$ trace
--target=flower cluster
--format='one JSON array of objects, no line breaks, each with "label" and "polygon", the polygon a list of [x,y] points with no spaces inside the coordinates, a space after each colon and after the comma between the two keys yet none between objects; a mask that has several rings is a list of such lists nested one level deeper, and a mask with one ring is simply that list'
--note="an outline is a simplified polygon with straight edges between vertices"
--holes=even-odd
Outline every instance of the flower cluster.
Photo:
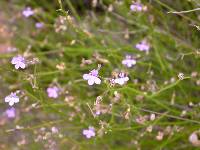
[{"label": "flower cluster", "polygon": [[[100,66],[98,69],[94,69],[90,71],[87,73],[83,74],[83,79],[87,81],[90,86],[94,85],[95,84],[100,85],[102,81],[100,75],[99,77],[99,72]],[[27,56],[17,55],[12,58],[11,63],[12,64],[14,65],[15,69],[25,69],[30,64],[34,64],[39,61],[30,61],[26,60]],[[126,84],[129,80],[129,79],[128,75],[124,72],[118,72],[113,78],[112,76],[111,82],[114,84],[122,85]],[[111,112],[110,109],[111,111],[112,104],[111,103],[108,107],[104,107],[104,105],[102,105],[100,100],[98,99],[94,105],[95,115],[97,116],[104,113]],[[65,17],[59,17],[56,22],[54,26],[55,26],[56,32],[65,31],[67,30],[67,18]],[[61,89],[56,86],[49,86],[46,90],[47,94],[49,98],[54,98],[54,99],[58,98],[61,92]],[[135,58],[131,55],[126,55],[124,59],[121,62],[125,67],[130,68],[136,65],[136,58]],[[15,92],[5,97],[5,102],[12,106],[17,103],[19,102],[19,97],[17,96],[17,92]],[[150,48],[150,44],[145,40],[142,40],[141,42],[135,45],[135,47],[141,51],[145,51],[148,52]],[[89,139],[93,137],[95,137],[96,133],[95,132],[95,128],[90,126],[88,129],[83,129],[82,133],[85,137]],[[131,11],[138,12],[143,11],[145,10],[145,6],[138,2],[134,2],[130,7]],[[5,112],[8,118],[15,118],[16,114],[16,111],[14,107],[8,108]],[[27,18],[31,16],[35,13],[29,6],[22,11],[23,16]],[[110,62],[106,59],[102,58],[100,54],[96,53],[95,52],[94,58],[99,62],[105,64]],[[44,23],[40,22],[36,22],[35,25],[36,29],[40,29],[44,27]],[[64,70],[65,69],[65,65],[66,64],[62,63],[56,66],[56,68],[60,70]],[[86,64],[90,64],[93,62],[90,60],[83,60],[82,63],[82,67]],[[120,96],[116,91],[115,93],[115,101],[119,101],[120,97]],[[59,132],[57,128],[56,127],[52,127],[52,133],[57,133]],[[69,97],[69,96],[65,98],[65,101],[69,102],[73,100],[73,99]],[[126,118],[129,118],[128,114]]]}]

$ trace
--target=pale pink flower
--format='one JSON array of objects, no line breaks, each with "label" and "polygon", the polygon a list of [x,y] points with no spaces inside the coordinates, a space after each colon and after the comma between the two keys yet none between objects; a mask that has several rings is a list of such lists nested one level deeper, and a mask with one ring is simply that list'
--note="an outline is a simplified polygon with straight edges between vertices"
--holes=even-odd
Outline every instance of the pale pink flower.
[{"label": "pale pink flower", "polygon": [[100,78],[98,78],[98,70],[93,69],[93,70],[89,72],[91,73],[85,74],[83,75],[83,79],[88,81],[88,85],[93,85],[95,83],[96,84],[100,84],[101,82]]},{"label": "pale pink flower", "polygon": [[123,61],[122,59],[122,64],[128,67],[129,68],[135,65],[136,64],[136,60],[131,57],[133,56],[127,55],[125,59]]},{"label": "pale pink flower", "polygon": [[23,15],[27,18],[33,15],[34,15],[34,11],[29,7],[26,7],[22,12]]},{"label": "pale pink flower", "polygon": [[12,108],[8,108],[5,112],[8,118],[15,118],[16,114],[16,111],[14,107],[10,107]]},{"label": "pale pink flower", "polygon": [[48,97],[53,98],[58,98],[59,94],[59,88],[55,86],[47,88]]},{"label": "pale pink flower", "polygon": [[143,9],[143,8],[142,4],[138,3],[133,3],[130,7],[131,11],[137,12],[141,12]]},{"label": "pale pink flower", "polygon": [[20,68],[25,69],[26,65],[26,62],[24,57],[20,55],[13,57],[11,61],[12,64],[15,65],[15,69],[19,69]]},{"label": "pale pink flower", "polygon": [[5,97],[5,102],[6,102],[11,106],[15,105],[14,104],[19,102],[19,97],[15,94],[17,93],[11,93],[11,94]]},{"label": "pale pink flower", "polygon": [[43,28],[44,24],[45,23],[40,22],[36,22],[38,23],[35,23],[35,27],[39,29]]},{"label": "pale pink flower", "polygon": [[85,137],[89,139],[90,138],[95,136],[96,134],[95,135],[95,131],[94,127],[89,127],[88,129],[84,129],[83,132],[82,132]]},{"label": "pale pink flower", "polygon": [[130,78],[126,76],[125,73],[121,72],[120,74],[119,72],[118,78],[114,79],[114,82],[121,85],[125,84],[129,79]]},{"label": "pale pink flower", "polygon": [[135,45],[137,46],[135,46],[138,50],[143,51],[144,51],[148,52],[150,49],[150,44],[145,40],[143,40],[139,43]]}]

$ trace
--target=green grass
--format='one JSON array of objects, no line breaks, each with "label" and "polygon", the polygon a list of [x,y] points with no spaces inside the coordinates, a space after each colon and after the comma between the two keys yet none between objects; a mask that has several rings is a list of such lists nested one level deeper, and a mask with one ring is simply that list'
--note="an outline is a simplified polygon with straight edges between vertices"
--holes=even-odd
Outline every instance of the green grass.
[{"label": "green grass", "polygon": [[[17,48],[17,52],[1,54],[0,80],[2,92],[0,95],[2,99],[0,109],[2,113],[8,107],[3,98],[13,91],[20,89],[23,93],[20,98],[20,103],[15,105],[19,116],[13,120],[8,120],[2,125],[0,145],[4,145],[4,149],[12,149],[25,137],[26,144],[18,146],[22,149],[44,149],[45,145],[50,145],[47,140],[34,141],[40,133],[40,128],[45,127],[47,132],[52,126],[56,126],[62,136],[52,135],[50,139],[56,142],[55,149],[119,149],[165,150],[193,150],[199,148],[193,146],[188,140],[191,133],[199,129],[200,122],[199,115],[199,108],[200,86],[196,84],[200,77],[200,62],[198,50],[200,45],[200,31],[193,25],[200,26],[199,11],[176,14],[168,12],[191,10],[199,7],[198,1],[180,0],[174,1],[154,0],[150,1],[146,0],[142,1],[148,8],[147,12],[130,12],[131,0],[126,0],[118,2],[113,0],[103,0],[98,4],[97,8],[84,4],[82,0],[60,0],[51,2],[32,0],[13,0],[12,2],[0,1],[0,7],[10,21],[8,26],[14,35],[11,41],[13,46]],[[39,58],[39,63],[29,66],[24,70],[15,70],[10,61],[12,57],[18,54],[24,54],[25,52],[29,54],[28,59]],[[110,86],[107,79],[111,77],[113,71],[118,69],[127,72],[130,79],[126,85],[120,86]],[[90,86],[82,79],[82,75],[98,67],[98,63],[102,65],[99,74],[102,80],[102,85]],[[107,107],[112,104],[111,112],[95,117],[89,107],[92,108],[97,96],[102,96],[102,104]],[[51,83],[58,85],[64,91],[57,100],[48,98],[46,90]],[[126,54],[132,54],[138,57],[136,66],[129,69],[120,64]],[[151,43],[151,48],[148,54],[138,51],[134,45],[145,38]],[[59,16],[70,18],[65,21],[66,31],[55,32],[55,23]],[[95,127],[97,136],[87,140],[82,134],[82,130],[89,126]],[[38,12],[29,19],[19,15],[26,6],[30,6]],[[135,121],[137,117],[152,114],[156,114],[156,119],[152,121],[147,121],[143,124],[139,124]],[[121,98],[117,103],[113,103],[113,96],[115,91],[121,94]],[[65,96],[74,96],[73,106],[65,101]],[[35,22],[43,22],[45,25],[43,29],[35,29]],[[83,58],[92,60],[92,64],[80,66]],[[161,141],[155,140],[159,130],[165,134]],[[55,67],[62,62],[66,65],[64,70],[59,70]],[[154,130],[150,133],[145,130],[151,124]],[[184,80],[179,80],[178,76],[180,72],[184,73]],[[165,131],[169,125],[172,129],[168,135]],[[100,128],[106,133],[98,137]],[[187,111],[186,116],[180,116],[183,110]],[[125,119],[124,113],[129,113],[129,119]],[[108,7],[112,5],[114,11],[108,11]],[[191,76],[192,72],[199,73],[196,77]],[[14,130],[17,125],[22,126],[22,129]],[[95,58],[94,54],[99,54],[101,59]],[[195,105],[193,107],[189,106],[190,101]],[[142,100],[138,100],[138,96],[142,96]],[[100,122],[104,122],[103,129]],[[126,112],[129,107],[131,112]],[[125,38],[127,32],[129,37]],[[169,81],[174,78],[174,82]],[[36,103],[36,107],[31,106]],[[136,78],[138,82],[134,83]]]}]

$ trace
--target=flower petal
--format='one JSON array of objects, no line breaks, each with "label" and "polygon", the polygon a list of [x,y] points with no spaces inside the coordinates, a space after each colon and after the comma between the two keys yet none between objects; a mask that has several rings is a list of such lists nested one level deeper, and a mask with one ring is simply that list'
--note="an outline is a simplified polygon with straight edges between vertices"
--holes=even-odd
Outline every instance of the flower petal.
[{"label": "flower petal", "polygon": [[26,65],[23,63],[21,63],[19,64],[22,69],[25,69]]},{"label": "flower petal", "polygon": [[84,74],[83,77],[84,80],[90,80],[88,79],[92,76],[88,74]]},{"label": "flower petal", "polygon": [[91,78],[88,80],[88,84],[91,85],[93,85],[95,81],[93,80],[95,79]]},{"label": "flower petal", "polygon": [[101,80],[100,79],[96,77],[94,80],[94,81],[96,84],[100,84],[101,82]]}]

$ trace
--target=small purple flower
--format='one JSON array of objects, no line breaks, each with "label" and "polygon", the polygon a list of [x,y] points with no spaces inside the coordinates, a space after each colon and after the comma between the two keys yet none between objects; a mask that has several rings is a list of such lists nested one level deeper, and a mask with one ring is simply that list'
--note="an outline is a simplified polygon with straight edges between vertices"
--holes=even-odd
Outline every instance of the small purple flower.
[{"label": "small purple flower", "polygon": [[121,72],[120,74],[119,72],[118,78],[114,79],[114,82],[121,85],[125,84],[129,79],[130,78],[126,76],[125,73]]},{"label": "small purple flower", "polygon": [[93,85],[95,83],[96,84],[100,84],[101,82],[101,81],[98,77],[98,70],[93,69],[92,72],[91,70],[89,74],[85,74],[83,75],[83,79],[88,81],[88,85]]},{"label": "small purple flower", "polygon": [[19,69],[20,68],[25,69],[26,65],[25,58],[20,55],[13,57],[11,61],[11,63],[15,65],[15,69]]},{"label": "small purple flower", "polygon": [[136,60],[134,59],[129,55],[128,54],[124,60],[122,60],[122,64],[128,67],[129,68],[135,65],[136,64]]},{"label": "small purple flower", "polygon": [[87,136],[85,137],[89,139],[90,138],[95,136],[95,131],[94,127],[89,127],[88,129],[84,129],[82,133],[83,133],[83,135]]},{"label": "small purple flower", "polygon": [[8,109],[7,108],[6,112],[5,112],[8,118],[15,118],[16,114],[16,111],[14,107],[12,107]]},{"label": "small purple flower", "polygon": [[150,44],[145,40],[141,41],[140,43],[136,44],[136,46],[135,47],[141,51],[145,51],[148,52],[150,48]]},{"label": "small purple flower", "polygon": [[131,11],[137,12],[141,12],[143,9],[143,8],[142,4],[139,3],[135,3],[130,6]]},{"label": "small purple flower", "polygon": [[33,15],[34,13],[34,11],[29,7],[27,7],[23,10],[22,14],[27,18]]},{"label": "small purple flower", "polygon": [[9,103],[10,106],[13,106],[14,104],[19,102],[19,97],[15,94],[17,93],[11,93],[11,94],[5,97],[5,102]]},{"label": "small purple flower", "polygon": [[43,28],[44,24],[45,23],[39,22],[38,21],[35,25],[35,27],[39,29]]},{"label": "small purple flower", "polygon": [[59,94],[59,88],[55,86],[47,88],[48,97],[53,98],[58,98]]}]

